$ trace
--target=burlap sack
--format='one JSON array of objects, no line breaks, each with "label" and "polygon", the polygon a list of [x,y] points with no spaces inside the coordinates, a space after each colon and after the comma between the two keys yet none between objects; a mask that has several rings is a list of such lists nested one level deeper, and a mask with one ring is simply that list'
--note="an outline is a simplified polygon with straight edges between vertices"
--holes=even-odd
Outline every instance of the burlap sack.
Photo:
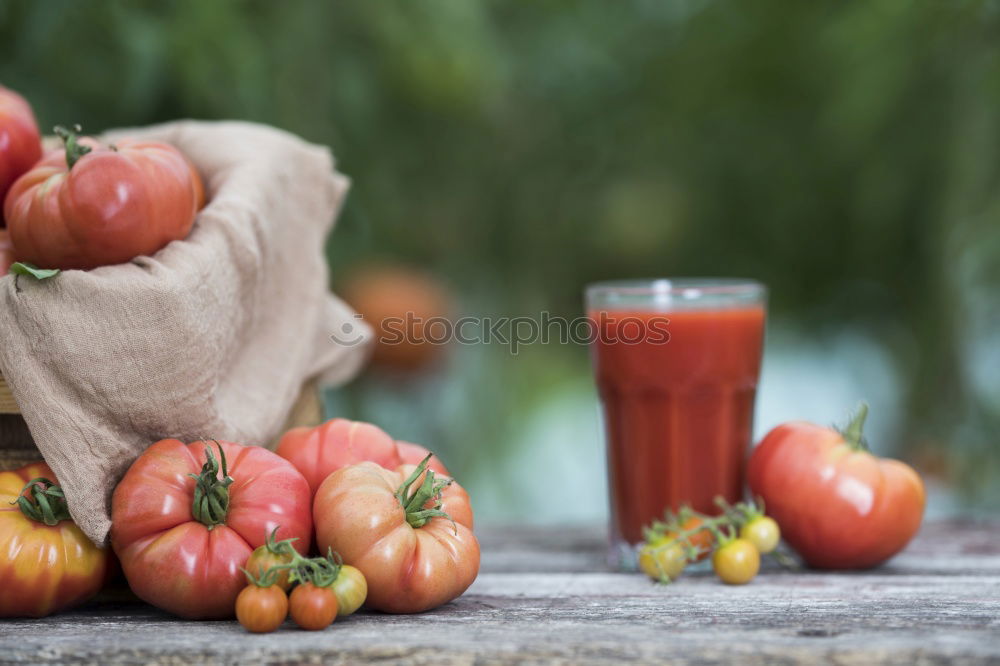
[{"label": "burlap sack", "polygon": [[208,200],[187,240],[173,242],[154,256],[89,271],[66,271],[44,282],[21,276],[0,278],[0,369],[10,386],[37,445],[65,489],[74,519],[95,543],[104,543],[110,527],[109,508],[112,489],[138,454],[160,438],[220,438],[259,446],[277,434],[305,379],[321,375],[329,382],[346,381],[364,362],[366,343],[339,345],[330,336],[370,339],[370,330],[354,318],[350,308],[327,292],[328,274],[322,250],[349,183],[334,170],[330,152],[275,129],[237,122],[212,123],[185,121],[145,129],[114,132],[107,139],[126,135],[165,141],[176,145],[195,163],[204,179]]}]

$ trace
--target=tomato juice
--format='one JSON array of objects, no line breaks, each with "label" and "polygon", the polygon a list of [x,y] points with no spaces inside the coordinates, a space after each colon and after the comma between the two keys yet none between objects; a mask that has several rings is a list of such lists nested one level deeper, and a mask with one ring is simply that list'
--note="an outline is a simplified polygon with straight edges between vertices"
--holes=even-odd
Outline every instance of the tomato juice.
[{"label": "tomato juice", "polygon": [[643,541],[642,527],[685,503],[704,513],[718,513],[713,499],[718,495],[733,503],[743,497],[745,459],[750,443],[754,400],[761,361],[765,319],[765,289],[757,283],[731,280],[659,280],[642,283],[603,283],[588,288],[588,314],[596,335],[591,347],[599,397],[603,406],[611,512],[612,555],[618,564],[627,563],[634,545]]}]

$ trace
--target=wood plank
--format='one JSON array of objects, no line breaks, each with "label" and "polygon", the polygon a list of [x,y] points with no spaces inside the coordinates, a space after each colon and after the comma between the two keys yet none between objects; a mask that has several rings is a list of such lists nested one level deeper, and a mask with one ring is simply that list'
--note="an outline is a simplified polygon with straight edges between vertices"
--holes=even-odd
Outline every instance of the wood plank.
[{"label": "wood plank", "polygon": [[81,661],[108,663],[173,663],[197,661],[228,663],[319,662],[333,664],[384,661],[419,664],[563,663],[567,664],[640,663],[710,664],[714,663],[769,664],[773,663],[906,664],[933,663],[983,664],[1000,662],[1000,543],[996,526],[953,523],[928,526],[910,548],[888,566],[869,572],[851,573],[769,570],[745,587],[726,587],[708,573],[689,574],[673,585],[659,586],[639,575],[603,572],[601,532],[590,530],[484,530],[484,572],[464,597],[435,611],[410,617],[362,613],[338,622],[325,632],[305,633],[287,625],[269,636],[249,636],[235,622],[186,622],[136,602],[105,601],[77,611],[38,621],[16,620],[0,623],[0,663],[63,663]]}]

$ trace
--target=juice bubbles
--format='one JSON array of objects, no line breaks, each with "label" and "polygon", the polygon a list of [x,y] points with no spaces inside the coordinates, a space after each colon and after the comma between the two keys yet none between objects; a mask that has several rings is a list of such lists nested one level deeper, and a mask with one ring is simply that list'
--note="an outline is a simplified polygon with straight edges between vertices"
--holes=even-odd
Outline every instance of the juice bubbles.
[{"label": "juice bubbles", "polygon": [[720,495],[730,502],[738,501],[743,495],[745,457],[750,443],[754,401],[762,354],[766,290],[760,283],[738,280],[689,280],[601,283],[587,289],[588,315],[597,335],[591,346],[598,392],[602,404],[606,434],[611,512],[612,559],[614,565],[632,565],[633,546],[642,541],[642,526],[685,503],[704,513],[717,513],[713,498]]}]

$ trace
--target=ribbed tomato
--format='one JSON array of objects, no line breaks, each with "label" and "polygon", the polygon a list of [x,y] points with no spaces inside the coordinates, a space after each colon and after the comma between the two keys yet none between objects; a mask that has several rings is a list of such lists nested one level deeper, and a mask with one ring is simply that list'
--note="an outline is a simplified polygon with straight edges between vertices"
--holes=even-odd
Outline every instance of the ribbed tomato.
[{"label": "ribbed tomato", "polygon": [[924,486],[916,472],[900,461],[877,458],[868,451],[860,433],[868,408],[864,406],[843,434],[832,428],[801,422],[783,424],[770,431],[753,451],[748,464],[748,483],[753,494],[764,500],[768,514],[777,521],[782,536],[812,567],[834,569],[855,569],[872,567],[886,560],[904,548],[920,527],[925,502]]},{"label": "ribbed tomato", "polygon": [[[418,464],[430,452],[420,445],[394,440],[380,428],[372,424],[340,418],[334,418],[318,426],[293,428],[284,434],[276,449],[277,453],[291,462],[305,477],[314,493],[325,479],[333,472],[344,467],[366,461],[373,462],[387,469],[395,469],[404,464]],[[430,468],[436,472],[447,475],[447,470],[436,456],[431,458]]]},{"label": "ribbed tomato", "polygon": [[461,595],[477,577],[480,560],[479,544],[472,532],[473,516],[468,494],[450,479],[437,477],[432,470],[425,473],[425,463],[419,466],[405,465],[393,472],[370,462],[364,462],[335,471],[321,485],[313,502],[318,544],[322,553],[330,548],[363,573],[368,587],[366,605],[377,610],[395,613],[421,612],[441,605]]},{"label": "ribbed tomato", "polygon": [[110,552],[95,546],[71,520],[63,494],[51,469],[45,463],[36,463],[14,471],[0,472],[0,597],[0,617],[28,616],[39,617],[82,603],[99,591],[106,579],[112,562]]},{"label": "ribbed tomato", "polygon": [[84,269],[126,262],[140,255],[152,255],[171,241],[186,238],[197,213],[204,203],[203,185],[194,167],[180,151],[171,145],[159,142],[123,140],[114,145],[104,146],[91,139],[78,139],[75,133],[57,127],[66,142],[66,151],[53,151],[12,185],[4,203],[4,213],[18,259],[43,268]]},{"label": "ribbed tomato", "polygon": [[197,442],[187,445],[173,438],[155,443],[132,464],[113,495],[111,540],[132,590],[145,601],[186,618],[232,618],[235,599],[247,583],[241,570],[254,549],[264,544],[277,527],[276,539],[297,538],[296,544],[306,552],[311,541],[312,525],[309,487],[302,475],[288,462],[266,449],[225,442]]},{"label": "ribbed tomato", "polygon": [[32,110],[27,101],[16,92],[0,86],[0,210],[7,191],[17,178],[30,169],[42,157],[42,147],[39,130]]}]

